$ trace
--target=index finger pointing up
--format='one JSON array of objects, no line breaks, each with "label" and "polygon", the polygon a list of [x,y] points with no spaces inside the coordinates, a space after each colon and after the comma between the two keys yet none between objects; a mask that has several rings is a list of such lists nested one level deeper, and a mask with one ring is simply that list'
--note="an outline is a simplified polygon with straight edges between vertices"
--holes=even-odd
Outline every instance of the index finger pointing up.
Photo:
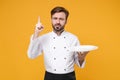
[{"label": "index finger pointing up", "polygon": [[40,16],[38,16],[38,24],[41,24],[40,20]]}]

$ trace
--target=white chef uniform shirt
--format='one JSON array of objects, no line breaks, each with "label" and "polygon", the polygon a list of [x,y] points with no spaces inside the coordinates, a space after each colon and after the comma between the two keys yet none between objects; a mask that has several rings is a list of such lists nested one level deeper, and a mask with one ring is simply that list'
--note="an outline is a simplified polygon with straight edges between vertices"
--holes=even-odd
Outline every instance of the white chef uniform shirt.
[{"label": "white chef uniform shirt", "polygon": [[62,32],[60,36],[59,36],[55,33],[53,31],[51,32],[50,32],[39,37],[33,40],[32,41],[33,35],[31,38],[30,44],[28,50],[28,57],[33,59],[34,58],[35,58],[43,53],[44,53],[44,60],[46,71],[57,74],[62,74],[69,73],[74,71],[74,64],[76,63],[79,67],[83,68],[85,64],[85,60],[82,65],[83,66],[80,66],[78,58],[78,54],[74,52],[72,52],[68,49],[73,46],[78,46],[79,44],[80,46],[79,41],[76,36],[68,32],[64,31]]}]

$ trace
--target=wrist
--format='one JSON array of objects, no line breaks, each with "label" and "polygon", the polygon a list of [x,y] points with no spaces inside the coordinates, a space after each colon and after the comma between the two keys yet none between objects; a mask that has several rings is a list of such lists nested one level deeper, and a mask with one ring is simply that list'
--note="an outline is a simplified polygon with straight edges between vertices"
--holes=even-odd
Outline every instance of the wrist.
[{"label": "wrist", "polygon": [[84,58],[83,60],[79,60],[80,65],[81,67],[84,61]]},{"label": "wrist", "polygon": [[40,34],[35,32],[33,35],[33,40],[37,38],[39,35]]},{"label": "wrist", "polygon": [[84,59],[79,59],[79,62],[84,62]]}]

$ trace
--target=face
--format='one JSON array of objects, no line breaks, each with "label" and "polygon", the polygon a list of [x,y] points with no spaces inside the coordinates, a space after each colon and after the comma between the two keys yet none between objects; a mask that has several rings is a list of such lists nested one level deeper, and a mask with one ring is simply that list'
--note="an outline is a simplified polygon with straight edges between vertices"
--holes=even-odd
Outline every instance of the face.
[{"label": "face", "polygon": [[64,27],[66,23],[66,16],[64,12],[60,12],[56,13],[52,15],[52,26],[54,30],[54,31],[59,32],[64,30]]}]

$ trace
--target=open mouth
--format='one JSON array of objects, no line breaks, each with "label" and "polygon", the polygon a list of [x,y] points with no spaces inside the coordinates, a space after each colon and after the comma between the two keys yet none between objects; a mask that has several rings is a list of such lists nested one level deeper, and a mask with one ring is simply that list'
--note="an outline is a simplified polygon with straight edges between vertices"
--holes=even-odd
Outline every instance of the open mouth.
[{"label": "open mouth", "polygon": [[57,26],[56,29],[59,30],[60,28],[61,27]]},{"label": "open mouth", "polygon": [[57,29],[60,29],[61,25],[59,24],[55,25],[56,30]]}]

